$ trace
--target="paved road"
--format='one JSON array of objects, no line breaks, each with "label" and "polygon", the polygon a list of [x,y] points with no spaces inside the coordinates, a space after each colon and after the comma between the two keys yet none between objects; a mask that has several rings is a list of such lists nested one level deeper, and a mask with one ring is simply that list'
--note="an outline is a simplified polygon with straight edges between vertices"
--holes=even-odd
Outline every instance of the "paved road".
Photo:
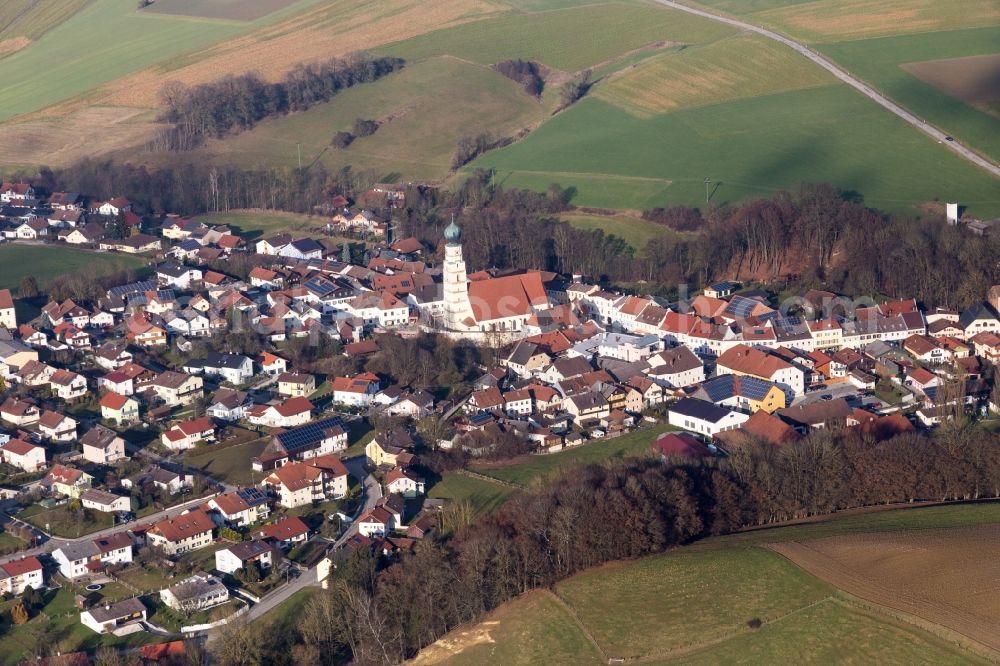
[{"label": "paved road", "polygon": [[36,528],[36,531],[46,536],[47,540],[42,544],[33,548],[19,551],[8,559],[17,559],[22,557],[50,552],[69,543],[85,541],[131,529],[137,526],[150,524],[179,514],[185,510],[201,504],[215,495],[211,494],[206,496],[188,500],[183,503],[173,506],[142,518],[125,523],[119,523],[112,527],[94,532],[77,538],[65,538],[49,536],[42,530]]},{"label": "paved road", "polygon": [[[247,621],[251,621],[262,616],[289,598],[297,592],[311,586],[316,586],[320,585],[315,567],[302,570],[300,576],[265,597],[251,608],[244,616]],[[355,519],[364,511],[374,506],[381,497],[381,486],[375,478],[367,473],[364,467],[364,456],[344,461],[351,475],[362,480],[362,496],[363,500],[354,516]],[[351,526],[332,544],[333,549],[339,549],[357,530],[356,523],[352,522]],[[214,639],[218,632],[212,631],[209,638],[210,642]]]},{"label": "paved road", "polygon": [[904,120],[925,134],[943,144],[963,158],[995,176],[1000,178],[1000,166],[975,152],[957,141],[948,141],[946,133],[932,126],[854,77],[827,58],[813,51],[804,45],[769,29],[688,6],[672,0],[654,0],[661,5],[759,34],[789,47],[828,71],[841,81],[851,86],[876,103]]}]

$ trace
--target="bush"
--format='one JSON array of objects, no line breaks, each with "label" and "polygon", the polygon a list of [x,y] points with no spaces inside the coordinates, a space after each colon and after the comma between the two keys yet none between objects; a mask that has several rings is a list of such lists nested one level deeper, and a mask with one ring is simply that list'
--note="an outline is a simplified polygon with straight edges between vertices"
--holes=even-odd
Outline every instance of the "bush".
[{"label": "bush", "polygon": [[18,601],[10,610],[11,622],[16,625],[21,625],[27,623],[29,615],[27,610],[22,601]]},{"label": "bush", "polygon": [[357,138],[370,136],[376,132],[379,127],[379,123],[374,120],[368,120],[360,118],[357,118],[354,123],[353,128],[353,133]]},{"label": "bush", "polygon": [[746,624],[749,629],[754,630],[758,630],[762,625],[762,621],[758,618],[753,618],[748,620]]},{"label": "bush", "polygon": [[494,65],[494,69],[506,77],[522,85],[526,92],[532,96],[539,97],[544,89],[544,81],[537,62],[516,59],[503,61]]},{"label": "bush", "polygon": [[343,149],[349,146],[354,141],[355,137],[351,133],[343,131],[338,131],[332,139],[330,143],[331,147],[338,149]]}]

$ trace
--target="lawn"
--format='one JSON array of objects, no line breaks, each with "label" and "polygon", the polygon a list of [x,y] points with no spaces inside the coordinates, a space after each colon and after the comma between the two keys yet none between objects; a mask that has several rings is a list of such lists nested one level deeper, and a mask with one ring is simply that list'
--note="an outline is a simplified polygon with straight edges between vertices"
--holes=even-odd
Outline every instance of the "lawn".
[{"label": "lawn", "polygon": [[509,187],[523,187],[544,191],[552,183],[579,188],[573,204],[635,209],[682,204],[705,207],[705,177],[713,180],[712,204],[771,194],[778,189],[796,189],[803,181],[826,182],[863,195],[867,204],[891,211],[906,211],[934,199],[966,202],[973,214],[991,215],[1000,212],[1000,181],[988,176],[847,87],[835,85],[815,89],[786,92],[643,118],[633,116],[599,99],[586,99],[554,118],[519,143],[484,156],[470,166],[497,168],[497,181]]},{"label": "lawn", "polygon": [[[71,17],[48,31],[32,44],[0,61],[0,80],[4,81],[4,94],[0,101],[0,120],[37,110],[86,93],[106,83],[136,71],[245,33],[273,18],[268,17],[255,22],[227,22],[141,12],[137,10],[135,0],[95,0]],[[298,0],[281,15],[314,5],[316,0]],[[109,39],[95,39],[94,35],[106,35]]]},{"label": "lawn", "polygon": [[[5,0],[0,6],[0,42],[17,38],[36,39],[70,17],[86,4],[88,0]],[[4,52],[0,47],[0,55]]]},{"label": "lawn", "polygon": [[25,542],[6,531],[0,531],[0,554],[6,554],[15,552],[25,547]]},{"label": "lawn", "polygon": [[515,492],[515,488],[457,473],[451,473],[446,475],[429,489],[427,493],[428,497],[446,499],[454,501],[465,500],[469,502],[476,516],[491,512],[500,506]]},{"label": "lawn", "polygon": [[819,45],[819,49],[853,74],[863,79],[919,116],[994,159],[1000,161],[1000,118],[976,108],[923,81],[904,69],[902,65],[934,60],[1000,53],[1000,26],[855,41]]},{"label": "lawn", "polygon": [[114,526],[114,515],[93,510],[82,510],[82,517],[75,511],[63,506],[51,509],[43,509],[36,512],[20,512],[17,517],[40,528],[55,536],[69,538],[76,538],[97,531],[109,528]]},{"label": "lawn", "polygon": [[[978,503],[858,514],[806,525],[781,527],[709,539],[668,553],[590,569],[557,584],[553,590],[562,604],[547,591],[534,591],[502,606],[476,624],[463,626],[428,648],[416,659],[416,664],[537,663],[540,655],[556,654],[555,663],[600,663],[637,658],[647,663],[798,663],[932,663],[939,664],[980,663],[980,659],[930,632],[863,606],[761,544],[839,534],[975,525],[1000,522],[1000,503]],[[761,628],[753,631],[746,622],[761,619]],[[603,654],[597,654],[586,634],[599,645]]]},{"label": "lawn", "polygon": [[326,222],[325,218],[320,218],[308,215],[279,211],[255,210],[233,210],[225,212],[209,213],[197,216],[198,220],[210,226],[219,225],[226,225],[232,228],[234,232],[250,241],[280,233],[305,233],[312,229],[324,226]]},{"label": "lawn", "polygon": [[0,642],[0,664],[14,664],[34,656],[33,649],[39,649],[45,654],[69,653],[81,650],[93,650],[103,645],[126,648],[163,641],[162,637],[141,632],[122,638],[98,634],[79,623],[79,611],[74,605],[75,587],[67,585],[46,593],[46,603],[41,612],[24,625],[7,627]]},{"label": "lawn", "polygon": [[85,267],[94,275],[130,268],[137,269],[145,265],[144,259],[126,255],[90,251],[58,245],[29,245],[14,243],[0,244],[0,287],[16,290],[22,278],[32,274],[43,287],[52,278],[60,275],[77,273]]},{"label": "lawn", "polygon": [[601,230],[607,235],[616,235],[636,250],[640,250],[647,244],[650,239],[676,233],[668,227],[630,215],[617,215],[611,216],[571,213],[560,215],[560,219],[567,221],[575,228],[586,230]]},{"label": "lawn", "polygon": [[533,455],[522,461],[507,465],[476,468],[477,472],[521,486],[528,486],[535,481],[575,466],[595,463],[632,456],[643,456],[649,454],[652,441],[661,433],[674,428],[663,424],[650,427],[646,427],[617,438],[592,440],[576,447],[558,453]]},{"label": "lawn", "polygon": [[202,448],[191,449],[186,455],[184,461],[186,465],[197,469],[222,482],[239,485],[254,484],[260,481],[266,474],[253,472],[251,465],[251,459],[261,453],[267,445],[267,438],[263,438],[233,446],[222,448],[210,446]]},{"label": "lawn", "polygon": [[[373,171],[373,178],[394,181],[404,179],[435,179],[447,176],[459,140],[488,129],[500,135],[514,135],[523,128],[533,126],[548,117],[552,105],[539,102],[514,83],[489,67],[449,57],[437,57],[407,64],[404,69],[379,80],[345,90],[328,102],[301,113],[266,120],[250,131],[223,140],[211,141],[198,154],[218,162],[297,166],[299,145],[304,166],[319,160],[332,170],[350,166],[355,172]],[[382,123],[374,135],[357,139],[345,149],[330,148],[330,140],[338,130],[350,131],[356,118],[374,119]]]}]

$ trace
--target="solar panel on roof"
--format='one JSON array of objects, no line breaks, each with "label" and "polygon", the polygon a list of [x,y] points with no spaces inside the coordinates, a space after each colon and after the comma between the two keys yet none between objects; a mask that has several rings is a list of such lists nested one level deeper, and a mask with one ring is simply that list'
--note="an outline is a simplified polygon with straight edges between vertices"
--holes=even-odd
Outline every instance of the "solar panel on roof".
[{"label": "solar panel on roof", "polygon": [[739,318],[744,318],[749,317],[754,309],[758,304],[758,302],[744,297],[736,296],[735,295],[725,310],[725,313],[731,316]]},{"label": "solar panel on roof", "polygon": [[108,290],[109,295],[116,296],[126,297],[137,294],[142,294],[148,291],[157,291],[157,283],[152,281],[140,281],[123,285],[119,285]]},{"label": "solar panel on roof", "polygon": [[278,442],[290,453],[313,445],[324,439],[324,431],[337,426],[344,427],[340,417],[331,417],[329,418],[306,424],[276,435]]},{"label": "solar panel on roof", "polygon": [[252,506],[262,504],[267,502],[267,496],[263,493],[261,489],[253,487],[247,487],[237,491],[238,496]]}]

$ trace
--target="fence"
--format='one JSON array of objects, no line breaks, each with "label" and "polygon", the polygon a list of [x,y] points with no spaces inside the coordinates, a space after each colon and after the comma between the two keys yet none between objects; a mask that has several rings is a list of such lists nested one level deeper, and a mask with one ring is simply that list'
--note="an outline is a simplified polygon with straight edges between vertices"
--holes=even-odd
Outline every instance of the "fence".
[{"label": "fence", "polygon": [[223,626],[227,624],[235,618],[249,611],[249,606],[246,605],[231,615],[216,622],[196,625],[184,626],[181,627],[181,633],[186,634],[207,631],[217,627]]}]

